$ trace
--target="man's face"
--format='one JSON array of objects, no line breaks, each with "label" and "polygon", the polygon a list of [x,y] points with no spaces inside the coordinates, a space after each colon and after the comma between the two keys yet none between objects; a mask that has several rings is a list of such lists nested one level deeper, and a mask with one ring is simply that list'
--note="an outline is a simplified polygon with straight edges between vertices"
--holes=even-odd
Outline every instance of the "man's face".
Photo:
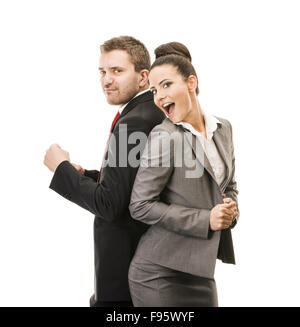
[{"label": "man's face", "polygon": [[107,102],[112,105],[122,105],[128,102],[139,92],[140,74],[135,71],[133,63],[130,60],[130,58],[127,52],[123,50],[113,50],[108,52],[103,52],[100,57],[100,62],[99,69],[101,77],[101,83],[102,87],[107,99]]}]

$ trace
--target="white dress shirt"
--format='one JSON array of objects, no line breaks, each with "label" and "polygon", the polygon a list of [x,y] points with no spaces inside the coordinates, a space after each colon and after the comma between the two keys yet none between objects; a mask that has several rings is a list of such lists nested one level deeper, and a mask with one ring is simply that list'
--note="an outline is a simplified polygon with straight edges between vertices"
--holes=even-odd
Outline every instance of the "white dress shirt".
[{"label": "white dress shirt", "polygon": [[180,122],[176,125],[181,125],[188,130],[198,138],[209,161],[212,168],[218,184],[220,186],[224,179],[225,178],[226,168],[225,164],[217,149],[217,148],[213,139],[213,135],[217,127],[217,123],[222,123],[218,119],[211,115],[204,113],[205,126],[207,138],[199,132],[195,130],[191,124],[184,122]]}]

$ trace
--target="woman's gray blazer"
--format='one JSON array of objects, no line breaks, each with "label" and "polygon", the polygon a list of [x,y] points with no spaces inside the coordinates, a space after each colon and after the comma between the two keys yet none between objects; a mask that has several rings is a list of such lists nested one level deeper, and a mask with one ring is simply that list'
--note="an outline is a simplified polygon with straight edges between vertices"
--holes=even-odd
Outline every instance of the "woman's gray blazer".
[{"label": "woman's gray blazer", "polygon": [[220,258],[223,262],[235,264],[235,260],[231,233],[236,221],[228,229],[220,231],[213,231],[209,229],[210,212],[213,207],[222,202],[222,192],[237,202],[237,189],[234,175],[235,169],[235,161],[232,137],[232,129],[230,123],[226,120],[218,117],[220,122],[213,138],[221,156],[226,164],[226,176],[220,187],[215,180],[213,171],[198,139],[191,133],[180,126],[174,124],[167,118],[153,129],[148,139],[147,143],[135,181],[131,197],[130,211],[133,218],[142,222],[152,225],[142,237],[138,246],[136,255],[160,265],[202,277],[213,278],[215,268],[216,258]]}]

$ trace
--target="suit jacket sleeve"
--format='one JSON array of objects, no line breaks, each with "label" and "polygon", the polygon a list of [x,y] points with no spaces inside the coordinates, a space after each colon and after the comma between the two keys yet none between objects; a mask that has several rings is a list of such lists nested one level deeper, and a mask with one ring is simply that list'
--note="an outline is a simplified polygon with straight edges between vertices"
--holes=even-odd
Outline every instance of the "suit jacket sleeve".
[{"label": "suit jacket sleeve", "polygon": [[230,228],[234,228],[238,221],[240,213],[239,214],[238,203],[238,195],[237,184],[235,178],[235,158],[232,133],[232,127],[230,123],[231,139],[231,143],[232,149],[231,147],[232,154],[231,152],[232,160],[232,172],[229,183],[228,184],[225,190],[225,192],[226,196],[230,198],[236,202],[237,207],[238,211],[238,215],[234,220],[231,225]]},{"label": "suit jacket sleeve", "polygon": [[[92,213],[97,216],[103,218],[104,220],[111,221],[121,218],[124,213],[128,208],[130,198],[131,190],[136,172],[137,167],[132,167],[126,164],[122,167],[118,167],[119,157],[120,140],[127,142],[131,132],[141,129],[141,122],[137,120],[128,120],[127,125],[128,133],[118,132],[114,132],[114,139],[116,142],[111,150],[111,143],[109,143],[109,150],[112,154],[114,152],[116,160],[114,165],[108,165],[102,167],[100,184],[94,183],[98,172],[96,171],[85,176],[79,172],[67,161],[62,162],[56,169],[51,182],[50,188],[62,196]],[[137,145],[135,144],[127,144],[127,154]]]},{"label": "suit jacket sleeve", "polygon": [[99,171],[97,170],[89,170],[85,169],[84,174],[84,176],[90,177],[90,178],[96,182],[97,182]]},{"label": "suit jacket sleeve", "polygon": [[[151,133],[141,160],[141,164],[137,173],[131,197],[130,211],[133,218],[147,224],[151,225],[155,224],[174,232],[185,235],[207,239],[210,233],[209,228],[210,214],[210,210],[204,209],[189,208],[184,206],[173,204],[169,204],[165,203],[160,200],[160,195],[168,183],[168,181],[172,174],[174,167],[172,163],[174,158],[174,147],[169,147],[163,152],[159,151],[159,158],[155,158],[151,152],[151,143],[158,144],[162,141],[164,137],[169,137],[164,133],[160,133],[158,126]],[[157,160],[162,163],[166,162],[170,157],[170,163],[169,167],[161,166],[163,167],[155,167],[151,166],[151,162]]]}]

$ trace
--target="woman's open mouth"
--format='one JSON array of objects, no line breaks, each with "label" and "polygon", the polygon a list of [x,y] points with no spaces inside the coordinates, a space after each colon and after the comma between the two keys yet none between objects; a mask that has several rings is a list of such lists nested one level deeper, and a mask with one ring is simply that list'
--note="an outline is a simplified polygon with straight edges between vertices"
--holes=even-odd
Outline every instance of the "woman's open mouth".
[{"label": "woman's open mouth", "polygon": [[163,106],[164,110],[166,111],[169,116],[173,114],[175,109],[175,103],[169,102],[170,103],[165,103]]}]

